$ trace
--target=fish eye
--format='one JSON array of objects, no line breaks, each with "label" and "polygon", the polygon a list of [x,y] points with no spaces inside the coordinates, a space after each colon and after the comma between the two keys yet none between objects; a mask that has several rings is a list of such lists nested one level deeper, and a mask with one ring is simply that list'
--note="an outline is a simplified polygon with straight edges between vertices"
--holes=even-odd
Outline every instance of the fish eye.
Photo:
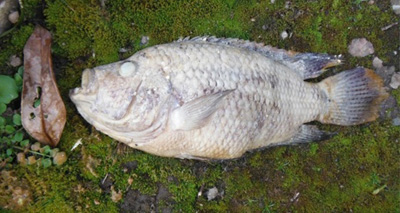
[{"label": "fish eye", "polygon": [[136,63],[132,62],[133,61],[127,61],[125,62],[120,66],[119,73],[122,77],[133,76],[131,75],[135,74],[137,67]]}]

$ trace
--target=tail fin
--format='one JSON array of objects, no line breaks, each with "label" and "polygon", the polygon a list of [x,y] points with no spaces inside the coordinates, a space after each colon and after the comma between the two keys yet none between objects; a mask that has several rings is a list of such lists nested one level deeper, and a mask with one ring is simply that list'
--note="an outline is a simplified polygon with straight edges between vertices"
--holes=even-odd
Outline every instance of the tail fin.
[{"label": "tail fin", "polygon": [[352,70],[344,71],[334,76],[328,78],[319,83],[320,88],[326,93],[327,100],[325,109],[325,113],[321,113],[319,120],[323,123],[329,123],[341,125],[355,125],[375,120],[378,116],[379,107],[382,101],[386,99],[388,95],[383,86],[383,82],[381,78],[371,70],[360,67]]}]

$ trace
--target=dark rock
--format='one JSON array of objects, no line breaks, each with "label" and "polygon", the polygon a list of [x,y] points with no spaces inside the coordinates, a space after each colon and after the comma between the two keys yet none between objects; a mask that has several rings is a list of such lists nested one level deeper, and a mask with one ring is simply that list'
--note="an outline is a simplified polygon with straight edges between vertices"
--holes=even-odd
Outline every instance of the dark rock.
[{"label": "dark rock", "polygon": [[100,188],[104,191],[102,192],[109,193],[111,192],[111,186],[113,185],[113,181],[111,175],[107,175],[102,181],[100,184]]},{"label": "dark rock", "polygon": [[379,114],[381,118],[386,118],[393,119],[400,116],[400,109],[395,98],[393,96],[389,96],[382,104],[380,109]]},{"label": "dark rock", "polygon": [[132,162],[128,162],[124,163],[121,165],[124,170],[129,173],[133,171],[137,168],[138,162],[136,161],[130,161]]},{"label": "dark rock", "polygon": [[172,209],[174,202],[173,198],[172,200],[172,195],[168,190],[167,188],[160,184],[158,190],[156,197],[156,212],[163,212],[167,213],[172,212]]},{"label": "dark rock", "polygon": [[381,76],[384,82],[384,85],[389,86],[389,85],[391,81],[392,76],[395,72],[395,67],[393,66],[384,66],[380,68],[375,70],[376,73],[380,76]]},{"label": "dark rock", "polygon": [[120,207],[120,211],[123,212],[154,212],[155,210],[155,198],[156,197],[142,194],[137,190],[134,190],[130,189],[124,197],[124,200]]}]

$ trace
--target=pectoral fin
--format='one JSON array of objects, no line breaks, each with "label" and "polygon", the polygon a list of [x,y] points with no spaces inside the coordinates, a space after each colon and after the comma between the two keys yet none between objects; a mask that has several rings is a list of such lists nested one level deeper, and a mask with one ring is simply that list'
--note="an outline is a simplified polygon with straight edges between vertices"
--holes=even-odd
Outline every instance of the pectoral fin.
[{"label": "pectoral fin", "polygon": [[200,128],[204,126],[209,120],[212,114],[217,111],[224,97],[234,90],[226,90],[228,91],[223,91],[209,95],[203,96],[191,101],[184,104],[180,107],[172,111],[170,118],[170,125],[173,130],[190,130]]}]

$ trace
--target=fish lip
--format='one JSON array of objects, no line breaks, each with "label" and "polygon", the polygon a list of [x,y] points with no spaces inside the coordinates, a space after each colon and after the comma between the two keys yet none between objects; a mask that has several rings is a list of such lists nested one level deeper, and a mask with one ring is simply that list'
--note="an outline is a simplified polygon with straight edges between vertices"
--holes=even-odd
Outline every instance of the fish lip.
[{"label": "fish lip", "polygon": [[[81,82],[81,87],[77,87],[69,91],[69,96],[74,102],[80,98],[76,97],[80,94],[84,96],[86,96],[90,95],[90,90],[91,84],[93,84],[95,82],[96,78],[95,70],[93,69],[86,68],[82,73]],[[83,101],[85,100],[80,100]]]},{"label": "fish lip", "polygon": [[75,95],[79,93],[80,88],[73,88],[75,89],[70,89],[69,92],[69,97],[73,100]]},{"label": "fish lip", "polygon": [[84,89],[88,88],[92,82],[94,82],[96,77],[95,75],[95,71],[94,69],[90,69],[88,68],[84,70],[82,74],[81,81],[81,88]]}]

